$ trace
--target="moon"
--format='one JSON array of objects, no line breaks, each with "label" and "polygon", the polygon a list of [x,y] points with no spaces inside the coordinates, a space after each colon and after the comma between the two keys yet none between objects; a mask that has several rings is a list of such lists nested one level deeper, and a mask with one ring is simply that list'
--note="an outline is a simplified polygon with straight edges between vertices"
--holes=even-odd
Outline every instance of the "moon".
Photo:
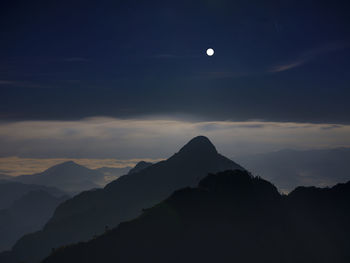
[{"label": "moon", "polygon": [[206,51],[206,54],[209,56],[213,56],[214,54],[214,50],[212,48],[208,48]]}]

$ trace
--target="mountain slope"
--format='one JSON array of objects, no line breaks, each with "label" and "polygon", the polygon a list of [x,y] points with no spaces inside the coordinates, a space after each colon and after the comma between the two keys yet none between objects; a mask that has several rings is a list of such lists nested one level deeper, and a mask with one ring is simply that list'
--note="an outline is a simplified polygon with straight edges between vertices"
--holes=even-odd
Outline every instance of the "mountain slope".
[{"label": "mountain slope", "polygon": [[46,170],[41,173],[29,175],[24,175],[16,177],[16,181],[24,183],[28,183],[49,186],[53,186],[62,189],[67,192],[73,193],[77,193],[82,191],[91,189],[99,187],[100,185],[104,183],[104,174],[99,171],[90,169],[80,165],[72,161],[68,161],[54,166]]},{"label": "mountain slope", "polygon": [[62,191],[56,188],[52,187],[48,187],[39,185],[27,184],[17,182],[7,181],[0,181],[0,209],[4,209],[10,207],[14,201],[20,198],[24,195],[31,191],[38,190],[42,190],[52,195],[57,197],[65,195],[66,194]]},{"label": "mountain slope", "polygon": [[138,162],[132,169],[130,169],[128,173],[130,174],[138,172],[152,165],[154,163],[149,162],[142,161]]},{"label": "mountain slope", "polygon": [[225,171],[205,178],[195,188],[186,188],[177,191],[167,199],[150,209],[146,209],[142,215],[134,220],[120,224],[118,227],[88,242],[83,242],[55,250],[51,256],[44,260],[44,263],[72,262],[86,262],[90,263],[105,262],[133,263],[140,262],[182,262],[186,263],[199,262],[244,262],[248,263],[265,262],[279,263],[306,262],[349,262],[350,256],[349,230],[350,210],[348,203],[350,199],[350,183],[338,185],[330,189],[310,188],[298,188],[288,196],[281,196],[272,184],[262,179],[250,176],[246,171]]},{"label": "mountain slope", "polygon": [[42,190],[34,190],[26,193],[17,200],[7,209],[0,210],[0,251],[8,249],[22,236],[27,233],[39,230],[47,221],[52,215],[57,205],[67,199],[67,196],[56,197]]},{"label": "mountain slope", "polygon": [[[82,193],[64,203],[57,208],[52,218],[46,225],[43,230],[26,236],[19,240],[8,257],[17,260],[23,260],[27,262],[33,262],[38,261],[49,254],[52,249],[71,243],[89,239],[95,235],[105,232],[106,226],[111,227],[117,226],[121,222],[139,215],[142,209],[149,207],[166,198],[175,190],[183,187],[196,185],[199,181],[209,173],[233,169],[243,169],[242,167],[218,153],[210,141],[206,137],[200,136],[193,139],[178,152],[167,160],[155,164],[138,172],[122,176],[102,189]],[[4,258],[1,259],[6,262]]]}]

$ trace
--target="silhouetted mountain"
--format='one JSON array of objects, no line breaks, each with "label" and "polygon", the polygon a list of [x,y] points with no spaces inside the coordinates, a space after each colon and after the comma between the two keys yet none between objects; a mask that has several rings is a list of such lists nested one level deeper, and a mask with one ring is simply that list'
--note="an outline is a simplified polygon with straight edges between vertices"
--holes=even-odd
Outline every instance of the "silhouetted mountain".
[{"label": "silhouetted mountain", "polygon": [[22,196],[12,204],[9,208],[0,210],[0,251],[11,248],[18,239],[25,234],[41,229],[43,226],[52,215],[57,205],[68,198],[67,196],[56,197],[42,190],[32,190]]},{"label": "silhouetted mountain", "polygon": [[39,185],[25,184],[17,182],[7,181],[0,181],[0,210],[3,209],[10,207],[14,201],[20,198],[24,195],[31,191],[38,190],[42,190],[54,196],[59,197],[64,195],[66,194],[62,191],[56,188],[52,187],[48,187]]},{"label": "silhouetted mountain", "polygon": [[29,175],[24,175],[16,177],[16,181],[27,183],[58,187],[66,192],[75,193],[100,187],[104,184],[104,174],[99,171],[90,169],[83,166],[79,165],[72,161],[68,161],[54,166],[48,169],[41,173]]},{"label": "silhouetted mountain", "polygon": [[136,173],[154,164],[150,162],[141,161],[137,163],[134,168],[130,169],[129,174]]},{"label": "silhouetted mountain", "polygon": [[41,231],[25,236],[16,243],[11,252],[6,254],[7,260],[4,253],[0,259],[4,262],[9,262],[9,258],[17,261],[36,262],[48,255],[52,249],[67,244],[84,240],[88,240],[93,236],[104,232],[106,227],[116,227],[120,222],[131,219],[140,214],[143,208],[149,207],[166,198],[175,190],[184,187],[197,185],[199,181],[209,173],[233,169],[243,169],[242,167],[218,153],[210,141],[206,137],[200,136],[193,139],[178,152],[168,159],[152,165],[138,172],[122,176],[102,189],[84,192],[65,202],[56,209],[54,215]]},{"label": "silhouetted mountain", "polygon": [[350,148],[338,148],[334,149],[312,150],[298,151],[300,150],[283,150],[275,152],[260,154],[245,156],[237,156],[236,160],[244,166],[248,170],[255,174],[267,179],[276,184],[278,188],[286,191],[290,191],[299,185],[310,186],[312,185],[322,187],[335,185],[340,182],[346,182],[350,180],[350,152]]},{"label": "silhouetted mountain", "polygon": [[133,263],[140,262],[167,263],[218,262],[239,262],[254,263],[258,262],[287,263],[331,262],[344,263],[350,260],[349,224],[350,216],[350,183],[338,185],[330,189],[310,188],[298,188],[287,196],[281,196],[272,184],[262,179],[252,176],[246,172],[237,170],[212,174],[202,180],[197,188],[186,188],[177,191],[167,199],[154,207],[144,210],[143,214],[134,220],[122,223],[117,227],[90,241],[64,247],[55,250],[43,263],[80,262],[94,263],[105,262]]}]

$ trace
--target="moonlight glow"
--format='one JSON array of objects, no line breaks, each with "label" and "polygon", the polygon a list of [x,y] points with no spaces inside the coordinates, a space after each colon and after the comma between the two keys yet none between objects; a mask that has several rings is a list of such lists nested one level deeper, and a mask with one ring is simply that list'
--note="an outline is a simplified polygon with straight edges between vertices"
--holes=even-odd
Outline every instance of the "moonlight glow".
[{"label": "moonlight glow", "polygon": [[208,56],[213,56],[214,54],[214,50],[212,48],[208,48],[206,52]]}]

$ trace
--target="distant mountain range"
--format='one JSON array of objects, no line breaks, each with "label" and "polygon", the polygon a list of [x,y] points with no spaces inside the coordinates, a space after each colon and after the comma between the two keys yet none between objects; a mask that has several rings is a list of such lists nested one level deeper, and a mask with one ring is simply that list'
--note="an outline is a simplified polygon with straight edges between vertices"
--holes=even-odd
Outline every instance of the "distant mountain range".
[{"label": "distant mountain range", "polygon": [[68,161],[54,166],[40,173],[29,175],[23,175],[15,177],[14,180],[19,182],[49,186],[53,186],[63,190],[70,193],[78,193],[82,191],[100,187],[104,184],[104,179],[105,175],[104,172],[87,168],[72,161]]},{"label": "distant mountain range", "polygon": [[[127,174],[132,167],[116,168],[103,167],[95,170],[90,169],[72,162],[66,162],[54,166],[41,173],[29,175],[15,176],[0,175],[0,251],[8,249],[21,237],[25,234],[35,231],[40,230],[48,220],[59,203],[68,198],[67,191],[71,196],[85,190],[102,187],[111,181],[124,174]],[[40,197],[44,200],[36,200],[30,197]],[[140,162],[136,167],[142,167],[144,162]],[[42,209],[37,209],[37,205],[42,205]],[[59,190],[57,187],[63,188],[66,192]]]},{"label": "distant mountain range", "polygon": [[[30,187],[33,189],[22,193],[23,195],[13,202],[11,206],[0,210],[0,251],[6,250],[11,248],[17,240],[25,234],[41,229],[52,215],[57,205],[66,200],[69,196],[56,196],[51,194],[50,192],[58,193],[44,187],[37,187],[37,189],[33,186],[29,185],[27,189]],[[14,189],[18,195],[18,183],[8,183],[0,185],[1,187],[8,186],[7,190]]]},{"label": "distant mountain range", "polygon": [[300,185],[309,186],[313,185],[318,186],[331,186],[340,182],[346,182],[350,180],[350,148],[337,148],[335,149],[309,150],[302,151],[298,150],[283,150],[275,152],[261,154],[242,156],[237,156],[236,160],[248,170],[254,174],[269,180],[278,186],[278,188],[288,192]]},{"label": "distant mountain range", "polygon": [[[83,192],[60,204],[42,230],[26,235],[19,239],[10,251],[0,253],[0,263],[28,262],[33,263],[39,262],[49,255],[45,262],[210,262],[350,262],[350,244],[347,239],[350,232],[349,219],[350,183],[339,184],[331,188],[298,187],[288,195],[281,195],[275,186],[259,177],[254,177],[241,166],[221,155],[206,137],[200,136],[193,139],[167,160],[155,164],[140,162],[133,168],[101,168],[94,170],[69,162],[55,166],[39,174],[29,176],[26,180],[46,185],[60,186],[74,192],[92,188],[104,181],[120,177],[102,188]],[[350,179],[347,166],[350,150],[342,148],[330,150],[298,151],[288,150],[265,154],[237,157],[241,164],[254,174],[267,178],[287,192],[297,185],[333,185],[336,181],[345,182]],[[5,220],[3,226],[10,225],[6,210],[0,213]],[[89,182],[78,186],[83,179]]]},{"label": "distant mountain range", "polygon": [[41,231],[27,235],[20,239],[10,251],[0,255],[0,261],[5,263],[22,261],[29,262],[38,262],[45,257],[55,248],[71,243],[90,239],[95,235],[103,233],[106,229],[117,226],[120,222],[131,219],[139,215],[143,208],[151,207],[167,197],[174,191],[183,187],[194,186],[209,173],[213,173],[228,170],[244,170],[241,166],[219,154],[216,149],[206,137],[200,136],[193,139],[178,152],[168,159],[146,167],[136,172],[125,175],[112,182],[103,189],[84,192],[61,204],[56,210],[53,216]]},{"label": "distant mountain range", "polygon": [[55,197],[60,197],[66,195],[66,193],[54,187],[48,187],[40,185],[26,184],[10,181],[0,181],[0,210],[3,209],[9,208],[13,203],[15,201],[21,198],[25,195],[30,192],[39,190],[44,191]]},{"label": "distant mountain range", "polygon": [[236,170],[212,174],[201,180],[197,188],[185,188],[177,191],[164,201],[149,209],[144,210],[143,214],[134,220],[123,223],[113,230],[106,230],[105,234],[88,241],[57,249],[42,263],[71,263],[75,262],[96,263],[104,262],[135,263],[141,262],[164,263],[185,263],[200,262],[204,263],[221,262],[241,262],[254,263],[258,262],[285,263],[333,262],[342,263],[350,262],[350,245],[349,241],[350,225],[350,182],[346,184],[339,184],[332,188],[299,187],[287,196],[282,196],[272,184],[260,178],[251,176],[248,172]]}]

